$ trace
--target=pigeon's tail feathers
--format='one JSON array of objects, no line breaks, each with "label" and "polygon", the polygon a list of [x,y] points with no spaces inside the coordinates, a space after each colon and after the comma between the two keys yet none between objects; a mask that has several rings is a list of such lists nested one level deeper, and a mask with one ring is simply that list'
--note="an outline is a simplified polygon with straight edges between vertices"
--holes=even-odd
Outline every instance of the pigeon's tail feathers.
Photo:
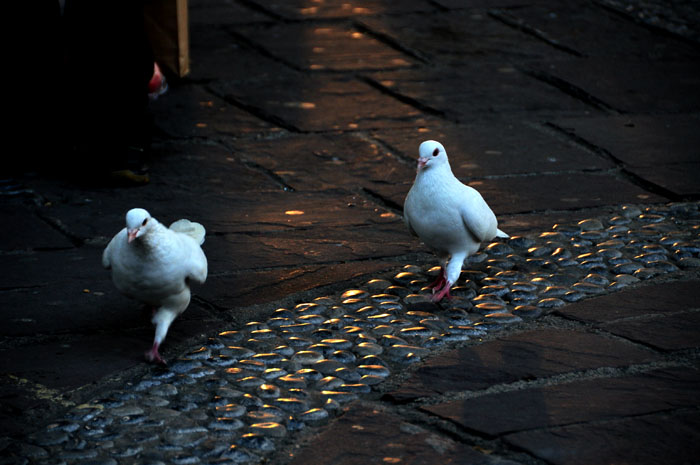
[{"label": "pigeon's tail feathers", "polygon": [[199,223],[190,221],[186,219],[180,219],[171,224],[169,228],[174,231],[185,234],[193,238],[200,245],[204,243],[206,231],[204,227]]},{"label": "pigeon's tail feathers", "polygon": [[496,237],[505,238],[509,238],[510,236],[506,233],[502,231],[499,229],[497,229]]}]

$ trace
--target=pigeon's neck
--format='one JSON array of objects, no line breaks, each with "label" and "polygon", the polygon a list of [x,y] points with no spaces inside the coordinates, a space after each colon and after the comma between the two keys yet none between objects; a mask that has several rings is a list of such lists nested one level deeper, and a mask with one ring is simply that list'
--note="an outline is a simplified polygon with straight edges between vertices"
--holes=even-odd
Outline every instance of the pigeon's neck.
[{"label": "pigeon's neck", "polygon": [[134,240],[131,244],[136,252],[141,255],[149,255],[155,248],[160,236],[162,235],[162,224],[157,223],[155,219],[151,219],[151,224],[148,233]]},{"label": "pigeon's neck", "polygon": [[445,184],[450,182],[454,179],[456,179],[451,170],[450,166],[446,163],[435,166],[432,166],[421,170],[418,172],[416,182],[421,183],[433,184],[440,183]]}]

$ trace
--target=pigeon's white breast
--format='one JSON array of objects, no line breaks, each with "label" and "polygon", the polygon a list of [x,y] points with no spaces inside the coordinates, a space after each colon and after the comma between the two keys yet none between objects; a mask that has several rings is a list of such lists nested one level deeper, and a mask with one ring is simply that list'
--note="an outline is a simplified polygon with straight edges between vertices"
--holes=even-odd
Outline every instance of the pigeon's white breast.
[{"label": "pigeon's white breast", "polygon": [[123,248],[123,253],[113,262],[113,280],[116,287],[125,294],[137,300],[154,305],[159,305],[162,300],[181,291],[185,288],[186,269],[181,265],[189,258],[187,250],[175,247],[160,247],[148,251],[148,258],[144,260],[145,251],[141,246],[132,247],[125,244]]},{"label": "pigeon's white breast", "polygon": [[413,186],[407,197],[404,207],[410,218],[410,225],[422,241],[431,249],[447,254],[460,250],[464,250],[473,240],[469,234],[463,222],[459,209],[459,200],[444,184],[432,183],[420,183]]}]

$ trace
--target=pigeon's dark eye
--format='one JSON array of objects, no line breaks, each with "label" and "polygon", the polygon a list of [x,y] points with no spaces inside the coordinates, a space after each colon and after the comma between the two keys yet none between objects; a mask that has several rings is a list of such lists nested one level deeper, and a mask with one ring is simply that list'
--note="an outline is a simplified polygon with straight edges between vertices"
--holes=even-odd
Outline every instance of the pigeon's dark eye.
[{"label": "pigeon's dark eye", "polygon": [[142,225],[143,226],[145,226],[147,224],[148,220],[147,218],[143,220]]},{"label": "pigeon's dark eye", "polygon": [[435,157],[436,155],[437,157],[440,151],[439,148],[435,148],[435,150],[434,150],[432,155]]}]

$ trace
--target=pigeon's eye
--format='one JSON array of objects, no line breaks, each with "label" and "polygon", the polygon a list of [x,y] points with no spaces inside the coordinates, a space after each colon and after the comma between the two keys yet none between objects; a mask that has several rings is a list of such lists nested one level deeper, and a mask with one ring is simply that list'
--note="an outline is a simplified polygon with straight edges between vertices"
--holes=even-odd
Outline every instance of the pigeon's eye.
[{"label": "pigeon's eye", "polygon": [[440,151],[439,148],[435,148],[435,151],[434,149],[432,156],[433,154],[433,157],[439,156],[438,155]]},{"label": "pigeon's eye", "polygon": [[143,220],[142,225],[143,226],[145,226],[147,224],[148,220],[147,218]]}]

